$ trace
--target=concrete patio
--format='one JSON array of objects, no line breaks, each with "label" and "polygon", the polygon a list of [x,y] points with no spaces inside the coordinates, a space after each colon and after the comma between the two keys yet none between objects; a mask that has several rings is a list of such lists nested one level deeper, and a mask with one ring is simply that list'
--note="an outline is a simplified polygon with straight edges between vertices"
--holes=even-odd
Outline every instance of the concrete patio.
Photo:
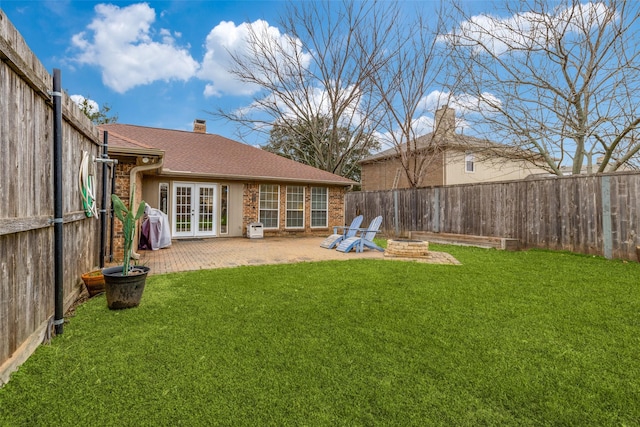
[{"label": "concrete patio", "polygon": [[[295,263],[334,260],[370,259],[387,260],[401,260],[397,258],[385,257],[383,253],[375,250],[366,250],[362,253],[342,253],[335,250],[330,250],[319,247],[324,237],[270,237],[262,239],[232,238],[222,238],[183,240],[173,240],[170,247],[155,251],[139,251],[141,256],[138,262],[151,268],[151,274],[157,274],[204,269],[224,268],[251,265]],[[430,257],[419,262],[443,264],[459,264],[457,260],[445,253],[439,252],[430,252]]]}]

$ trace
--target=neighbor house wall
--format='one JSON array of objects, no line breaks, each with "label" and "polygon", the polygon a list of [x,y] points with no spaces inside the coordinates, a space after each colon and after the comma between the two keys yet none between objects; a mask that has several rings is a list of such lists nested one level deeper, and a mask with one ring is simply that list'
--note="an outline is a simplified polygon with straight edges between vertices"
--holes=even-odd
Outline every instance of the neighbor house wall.
[{"label": "neighbor house wall", "polygon": [[[53,135],[52,78],[32,52],[0,8],[0,115],[0,245],[0,385],[8,381],[10,374],[51,334],[54,311],[54,262]],[[66,311],[83,289],[80,275],[98,266],[100,222],[85,215],[80,195],[78,176],[83,150],[96,157],[100,150],[97,130],[64,92],[62,98],[62,159],[63,251],[62,258],[64,305]],[[96,168],[96,182],[101,183],[101,168]],[[66,86],[62,75],[62,87]]]},{"label": "neighbor house wall", "polygon": [[[392,189],[397,175],[398,181],[395,189],[411,188],[404,167],[398,156],[365,163],[361,165],[361,187],[362,191],[377,191],[381,190]],[[430,156],[424,168],[425,172],[418,183],[418,187],[423,187],[443,185],[444,181],[443,168],[443,156],[441,152]]]},{"label": "neighbor house wall", "polygon": [[545,170],[534,166],[530,163],[520,160],[516,160],[489,158],[482,158],[481,154],[469,152],[473,154],[475,170],[472,172],[467,172],[465,162],[466,153],[461,151],[449,150],[446,153],[445,169],[446,171],[446,185],[452,185],[485,182],[493,182],[524,179],[535,174],[546,174]]},{"label": "neighbor house wall", "polygon": [[[417,188],[445,185],[452,185],[483,182],[493,182],[524,179],[532,175],[547,173],[544,169],[536,167],[526,161],[489,158],[484,158],[479,154],[474,154],[475,172],[467,172],[465,168],[465,151],[447,150],[429,158],[429,163],[426,167],[426,173],[418,183]],[[399,159],[395,157],[383,159],[362,164],[361,185],[362,191],[377,191],[394,189],[393,185],[396,176],[399,172],[399,178],[395,189],[403,189],[410,188],[404,169]]]}]

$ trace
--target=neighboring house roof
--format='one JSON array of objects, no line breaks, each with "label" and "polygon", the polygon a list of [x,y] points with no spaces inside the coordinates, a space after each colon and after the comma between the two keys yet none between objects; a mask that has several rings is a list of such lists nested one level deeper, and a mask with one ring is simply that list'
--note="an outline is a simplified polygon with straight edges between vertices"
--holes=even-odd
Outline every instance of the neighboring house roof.
[{"label": "neighboring house roof", "polygon": [[[435,117],[435,130],[415,139],[415,148],[411,150],[417,153],[433,150],[441,151],[446,150],[469,151],[487,158],[499,158],[515,160],[542,161],[542,157],[538,154],[511,146],[487,140],[455,133],[455,110],[445,106],[437,111]],[[368,157],[360,161],[360,164],[371,163],[385,159],[397,157],[402,153],[407,153],[407,144],[403,143]]]},{"label": "neighboring house roof", "polygon": [[[419,137],[415,139],[416,151],[421,151],[436,147],[440,149],[460,147],[467,147],[470,145],[464,145],[460,139],[462,135],[446,136],[442,136],[436,139],[433,132]],[[402,152],[407,151],[407,144],[406,143],[396,146],[372,155],[364,159],[359,163],[368,163],[398,156]],[[470,144],[474,138],[464,137],[465,140]]]},{"label": "neighboring house roof", "polygon": [[199,176],[222,179],[241,180],[289,181],[347,186],[357,184],[356,182],[338,175],[290,160],[267,151],[214,134],[164,129],[115,123],[98,126],[102,130],[108,132],[109,150],[115,152],[138,154],[160,150],[164,152],[164,162],[160,175]]},{"label": "neighboring house roof", "polygon": [[[530,152],[525,152],[510,146],[474,137],[457,134],[439,135],[436,133],[432,132],[416,138],[416,152],[427,151],[431,149],[446,150],[471,151],[477,154],[485,154],[489,157],[498,157],[521,160],[526,159],[538,159],[540,156]],[[398,147],[393,147],[370,156],[360,161],[361,164],[371,163],[389,158],[397,157],[402,152],[407,150],[405,143]]]}]

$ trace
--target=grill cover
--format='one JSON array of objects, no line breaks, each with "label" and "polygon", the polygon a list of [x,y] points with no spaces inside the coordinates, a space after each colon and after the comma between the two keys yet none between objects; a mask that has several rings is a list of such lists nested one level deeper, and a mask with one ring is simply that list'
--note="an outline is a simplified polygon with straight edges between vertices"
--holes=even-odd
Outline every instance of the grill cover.
[{"label": "grill cover", "polygon": [[139,247],[139,249],[147,249],[156,250],[168,247],[171,245],[171,232],[168,217],[165,213],[158,209],[152,208],[147,204],[145,208],[145,214],[141,229],[141,237]]}]

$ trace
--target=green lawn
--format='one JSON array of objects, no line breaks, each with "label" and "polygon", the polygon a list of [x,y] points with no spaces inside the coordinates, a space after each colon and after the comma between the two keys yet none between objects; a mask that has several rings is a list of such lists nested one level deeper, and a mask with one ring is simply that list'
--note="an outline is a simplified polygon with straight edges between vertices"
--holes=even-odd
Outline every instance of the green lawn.
[{"label": "green lawn", "polygon": [[35,353],[0,391],[0,426],[149,425],[313,426],[356,425],[444,425],[448,426],[517,425],[640,426],[640,265],[571,254],[540,251],[512,252],[434,245],[432,249],[448,251],[463,263],[459,267],[377,260],[362,260],[252,267],[151,276],[140,308],[110,312],[101,296],[79,307],[62,334]]}]

